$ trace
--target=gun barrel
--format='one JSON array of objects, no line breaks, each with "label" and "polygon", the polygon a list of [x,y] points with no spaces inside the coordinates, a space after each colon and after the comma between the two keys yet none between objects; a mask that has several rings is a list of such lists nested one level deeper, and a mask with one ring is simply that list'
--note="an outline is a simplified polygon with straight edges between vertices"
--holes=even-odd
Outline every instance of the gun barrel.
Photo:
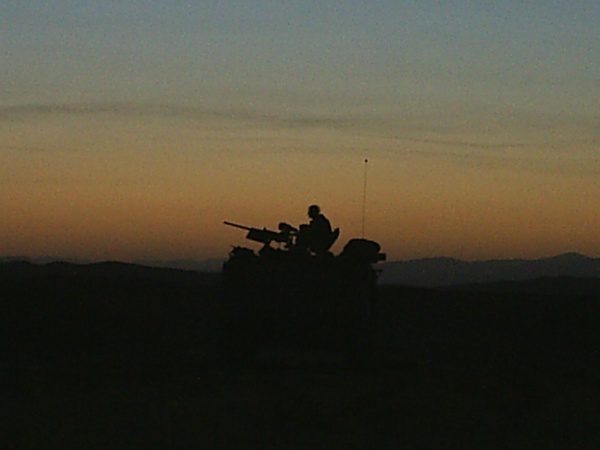
[{"label": "gun barrel", "polygon": [[266,228],[261,229],[250,227],[227,221],[224,221],[224,224],[233,227],[245,230],[248,232],[246,236],[247,239],[262,243],[268,246],[273,241],[289,245],[292,239],[290,230],[282,230],[278,232],[270,230]]},{"label": "gun barrel", "polygon": [[251,230],[251,228],[246,226],[234,223],[228,221],[224,221],[224,224],[229,226],[241,229],[247,230],[247,231]]}]

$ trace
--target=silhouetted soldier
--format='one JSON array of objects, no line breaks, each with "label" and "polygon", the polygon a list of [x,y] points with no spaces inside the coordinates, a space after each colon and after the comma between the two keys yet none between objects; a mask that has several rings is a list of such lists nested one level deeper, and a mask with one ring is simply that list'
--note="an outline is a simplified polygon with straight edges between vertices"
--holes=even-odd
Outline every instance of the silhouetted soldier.
[{"label": "silhouetted soldier", "polygon": [[311,205],[308,210],[309,223],[301,225],[296,240],[296,247],[302,249],[308,250],[318,255],[326,254],[339,235],[339,229],[333,230],[329,221],[320,211],[319,205]]}]

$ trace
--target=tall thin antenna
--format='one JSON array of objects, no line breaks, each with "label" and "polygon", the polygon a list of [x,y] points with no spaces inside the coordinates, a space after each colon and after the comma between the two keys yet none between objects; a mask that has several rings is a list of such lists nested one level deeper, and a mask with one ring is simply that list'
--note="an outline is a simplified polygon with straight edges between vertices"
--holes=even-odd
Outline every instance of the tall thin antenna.
[{"label": "tall thin antenna", "polygon": [[363,194],[363,200],[362,221],[362,238],[364,238],[365,234],[365,218],[366,214],[367,182],[367,175],[368,159],[364,159],[364,173]]}]

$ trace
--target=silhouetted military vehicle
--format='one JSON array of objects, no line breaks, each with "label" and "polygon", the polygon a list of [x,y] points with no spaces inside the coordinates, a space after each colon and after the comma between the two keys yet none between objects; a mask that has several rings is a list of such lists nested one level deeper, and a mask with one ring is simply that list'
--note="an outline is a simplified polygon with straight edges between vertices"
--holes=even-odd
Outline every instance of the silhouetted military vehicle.
[{"label": "silhouetted military vehicle", "polygon": [[225,301],[231,302],[235,316],[227,329],[231,331],[228,337],[229,350],[243,358],[254,358],[258,352],[292,349],[334,354],[350,363],[365,362],[371,357],[376,307],[376,285],[378,273],[373,264],[386,259],[377,242],[364,239],[351,239],[337,256],[328,250],[339,235],[339,230],[332,230],[326,251],[314,252],[308,247],[295,245],[301,231],[285,223],[279,224],[279,231],[247,227],[229,222],[224,224],[247,230],[247,239],[263,244],[259,251],[244,247],[234,247],[223,267],[222,278]]}]

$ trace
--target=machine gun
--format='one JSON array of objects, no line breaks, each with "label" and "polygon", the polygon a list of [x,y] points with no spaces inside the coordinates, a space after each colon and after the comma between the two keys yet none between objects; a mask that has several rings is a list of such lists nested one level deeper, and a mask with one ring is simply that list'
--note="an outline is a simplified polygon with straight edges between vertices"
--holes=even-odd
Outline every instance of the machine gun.
[{"label": "machine gun", "polygon": [[263,244],[267,246],[272,242],[283,243],[286,249],[292,246],[294,236],[297,231],[294,227],[284,223],[280,223],[278,232],[266,228],[260,229],[246,226],[226,221],[223,224],[233,227],[242,229],[248,231],[246,238]]}]

